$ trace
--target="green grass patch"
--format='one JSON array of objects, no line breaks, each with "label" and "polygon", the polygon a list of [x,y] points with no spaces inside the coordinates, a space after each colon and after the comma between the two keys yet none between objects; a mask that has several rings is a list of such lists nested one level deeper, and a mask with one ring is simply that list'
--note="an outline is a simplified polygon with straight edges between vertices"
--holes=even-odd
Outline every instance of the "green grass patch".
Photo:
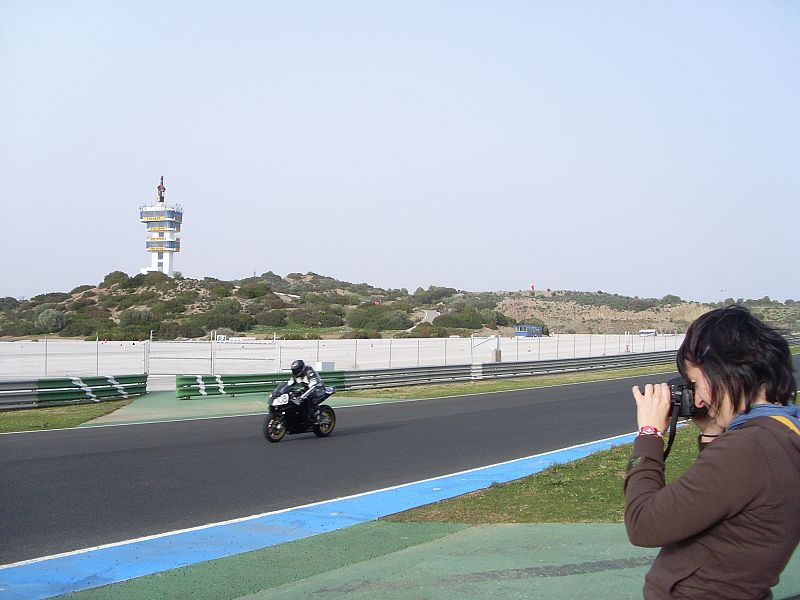
[{"label": "green grass patch", "polygon": [[344,390],[337,393],[337,397],[369,398],[419,399],[471,394],[517,390],[596,381],[675,372],[674,362],[662,365],[655,365],[626,369],[613,369],[600,371],[565,373],[560,374],[473,381],[432,384],[361,390]]},{"label": "green grass patch", "polygon": [[[431,522],[477,524],[506,523],[622,523],[624,506],[623,483],[632,444],[624,444],[570,463],[553,466],[538,474],[507,483],[493,485],[486,489],[389,516],[385,520],[401,522]],[[696,438],[699,432],[692,424],[679,430],[666,465],[667,482],[673,481],[695,461],[697,453]]]},{"label": "green grass patch", "polygon": [[97,403],[40,408],[25,409],[0,412],[0,433],[52,429],[71,428],[114,411],[132,402],[133,398],[122,400],[108,401]]}]

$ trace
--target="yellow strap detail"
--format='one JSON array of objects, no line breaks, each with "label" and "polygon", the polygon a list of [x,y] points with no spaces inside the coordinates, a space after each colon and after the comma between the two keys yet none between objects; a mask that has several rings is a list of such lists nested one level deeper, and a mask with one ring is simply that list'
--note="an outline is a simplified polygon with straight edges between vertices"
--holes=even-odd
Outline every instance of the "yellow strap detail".
[{"label": "yellow strap detail", "polygon": [[800,435],[800,430],[791,420],[784,416],[772,415],[772,418],[776,419],[791,429],[797,434]]}]

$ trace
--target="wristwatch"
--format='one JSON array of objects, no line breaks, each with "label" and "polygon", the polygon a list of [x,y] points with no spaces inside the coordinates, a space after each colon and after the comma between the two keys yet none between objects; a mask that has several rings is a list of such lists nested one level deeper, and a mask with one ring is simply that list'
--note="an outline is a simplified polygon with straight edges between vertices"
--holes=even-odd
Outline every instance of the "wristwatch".
[{"label": "wristwatch", "polygon": [[655,435],[663,438],[663,433],[656,428],[650,425],[641,427],[639,431],[639,435]]}]

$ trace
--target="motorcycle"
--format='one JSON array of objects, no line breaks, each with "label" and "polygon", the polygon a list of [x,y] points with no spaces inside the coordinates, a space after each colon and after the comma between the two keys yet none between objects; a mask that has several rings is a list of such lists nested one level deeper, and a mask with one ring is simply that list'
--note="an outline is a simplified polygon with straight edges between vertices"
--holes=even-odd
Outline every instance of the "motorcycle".
[{"label": "motorcycle", "polygon": [[279,385],[273,392],[270,398],[269,405],[270,412],[266,415],[263,425],[263,434],[268,441],[273,443],[281,441],[287,433],[292,434],[305,433],[311,431],[318,437],[328,437],[335,427],[336,419],[334,410],[329,406],[321,403],[335,393],[335,387],[324,387],[325,395],[317,406],[319,416],[316,422],[310,418],[301,398],[302,391],[292,390],[286,390],[283,385]]}]

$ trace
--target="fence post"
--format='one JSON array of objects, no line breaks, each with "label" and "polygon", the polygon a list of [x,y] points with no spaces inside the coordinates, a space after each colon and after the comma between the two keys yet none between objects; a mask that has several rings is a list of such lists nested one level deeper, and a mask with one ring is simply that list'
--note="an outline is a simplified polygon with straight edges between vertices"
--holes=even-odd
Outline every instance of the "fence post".
[{"label": "fence post", "polygon": [[446,367],[447,363],[447,346],[448,338],[444,338],[444,364]]},{"label": "fence post", "polygon": [[559,350],[560,338],[560,334],[557,334],[557,338],[556,355],[556,359],[560,358],[559,357]]},{"label": "fence post", "polygon": [[519,362],[519,336],[515,336],[516,338],[516,361]]},{"label": "fence post", "polygon": [[358,342],[358,338],[356,338],[355,340],[355,344],[354,363],[354,370],[358,370],[357,366],[357,362]]},{"label": "fence post", "polygon": [[45,350],[44,373],[45,377],[47,377],[48,369],[48,338],[45,334]]},{"label": "fence post", "polygon": [[96,333],[96,376],[99,376],[99,333]]},{"label": "fence post", "polygon": [[317,343],[316,362],[319,362],[320,358],[320,342],[321,342],[318,338]]},{"label": "fence post", "polygon": [[420,364],[420,338],[417,338],[417,365],[419,368]]},{"label": "fence post", "polygon": [[538,356],[537,360],[540,360],[541,358],[541,346],[542,336],[540,335],[538,339]]},{"label": "fence post", "polygon": [[389,367],[391,370],[392,360],[392,339],[394,338],[389,338]]}]

